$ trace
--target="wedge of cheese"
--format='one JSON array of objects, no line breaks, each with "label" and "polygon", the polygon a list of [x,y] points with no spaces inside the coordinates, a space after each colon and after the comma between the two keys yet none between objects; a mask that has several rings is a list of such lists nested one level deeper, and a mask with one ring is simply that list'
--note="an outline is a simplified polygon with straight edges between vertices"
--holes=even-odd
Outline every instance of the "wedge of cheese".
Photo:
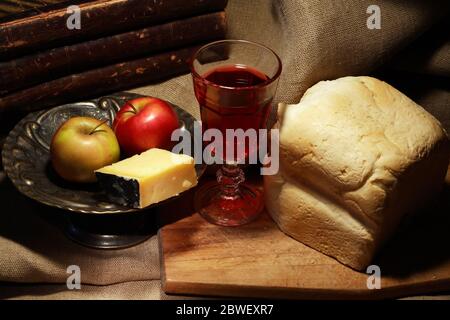
[{"label": "wedge of cheese", "polygon": [[95,172],[98,181],[114,202],[124,205],[137,208],[143,208],[162,201],[177,195],[180,193],[197,185],[197,177],[193,158],[187,155],[176,154],[166,150],[154,148],[140,154],[102,168]]}]

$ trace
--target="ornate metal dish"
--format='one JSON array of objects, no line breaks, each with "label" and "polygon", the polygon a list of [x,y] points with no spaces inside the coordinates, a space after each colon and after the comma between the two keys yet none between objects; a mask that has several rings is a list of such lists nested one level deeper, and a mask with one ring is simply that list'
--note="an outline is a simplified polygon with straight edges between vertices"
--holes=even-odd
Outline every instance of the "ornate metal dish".
[{"label": "ornate metal dish", "polygon": [[[31,113],[21,120],[10,133],[5,142],[2,154],[4,170],[17,189],[26,196],[44,204],[73,212],[92,214],[110,214],[134,212],[139,210],[118,205],[110,202],[107,197],[97,184],[87,185],[79,185],[71,184],[59,178],[53,170],[50,163],[49,146],[53,135],[59,126],[71,117],[76,116],[88,116],[97,118],[101,120],[108,120],[109,125],[111,125],[116,113],[126,100],[141,96],[129,93],[121,93],[104,97],[90,101],[62,105],[49,110]],[[194,117],[179,107],[172,105],[180,120],[183,129],[193,132]],[[206,165],[197,165],[196,169],[199,179],[205,169]]]}]

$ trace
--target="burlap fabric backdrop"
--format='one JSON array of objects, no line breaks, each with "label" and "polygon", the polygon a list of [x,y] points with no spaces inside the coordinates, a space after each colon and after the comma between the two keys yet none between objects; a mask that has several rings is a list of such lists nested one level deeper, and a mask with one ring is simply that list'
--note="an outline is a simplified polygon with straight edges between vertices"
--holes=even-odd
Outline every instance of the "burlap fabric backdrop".
[{"label": "burlap fabric backdrop", "polygon": [[[395,54],[399,57],[392,65],[399,69],[422,72],[434,72],[448,80],[450,65],[448,39],[436,38],[434,42],[426,47],[412,44],[424,33],[450,13],[449,1],[398,1],[382,0],[376,1],[381,10],[381,30],[369,30],[366,25],[368,7],[374,1],[272,0],[230,0],[228,7],[229,37],[247,39],[261,42],[275,49],[281,55],[284,66],[276,101],[297,102],[308,87],[322,79],[331,79],[346,75],[365,75],[389,61]],[[0,282],[0,298],[110,298],[153,299],[168,298],[160,290],[160,266],[157,235],[145,242],[130,249],[114,251],[103,251],[84,248],[67,239],[52,221],[59,214],[51,209],[28,202],[18,194],[4,174],[0,173],[1,212],[0,217]],[[189,76],[181,76],[159,84],[136,89],[135,92],[157,96],[186,107],[195,117],[199,115]],[[448,86],[439,81],[426,82],[428,86],[421,86],[420,95],[413,89],[409,93],[439,118],[448,127],[450,123]],[[74,264],[80,266],[82,273],[82,290],[68,291],[65,284],[67,278],[66,267]],[[443,36],[448,36],[445,27],[437,26],[438,31],[444,28]],[[417,82],[428,78],[420,75]]]}]

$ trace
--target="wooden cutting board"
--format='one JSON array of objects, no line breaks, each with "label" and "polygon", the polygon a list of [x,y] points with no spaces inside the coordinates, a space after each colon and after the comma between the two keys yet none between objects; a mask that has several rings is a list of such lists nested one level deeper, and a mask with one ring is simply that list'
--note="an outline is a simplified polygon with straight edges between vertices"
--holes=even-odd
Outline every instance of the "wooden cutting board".
[{"label": "wooden cutting board", "polygon": [[406,224],[402,225],[394,237],[381,251],[379,255],[373,263],[381,267],[381,289],[367,289],[367,282],[369,275],[355,271],[289,237],[280,231],[266,212],[258,220],[245,226],[234,228],[219,227],[205,222],[192,208],[192,192],[162,208],[160,214],[163,225],[159,233],[162,257],[163,288],[166,293],[181,294],[246,297],[302,298],[311,299],[376,299],[409,296],[435,292],[450,291],[450,184],[447,184],[437,201]]}]

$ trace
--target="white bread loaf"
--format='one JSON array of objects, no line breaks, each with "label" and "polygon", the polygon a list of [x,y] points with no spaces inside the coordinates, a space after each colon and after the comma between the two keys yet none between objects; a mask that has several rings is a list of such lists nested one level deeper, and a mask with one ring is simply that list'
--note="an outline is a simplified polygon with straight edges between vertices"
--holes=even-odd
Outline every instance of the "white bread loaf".
[{"label": "white bread loaf", "polygon": [[403,216],[416,210],[439,192],[445,178],[449,160],[450,149],[448,137],[438,121],[421,107],[399,91],[384,82],[368,77],[346,77],[331,81],[322,81],[310,88],[297,105],[280,105],[278,126],[280,130],[280,170],[277,175],[264,177],[266,205],[268,211],[282,231],[309,246],[357,270],[363,270],[370,264],[377,250],[394,231]]}]

